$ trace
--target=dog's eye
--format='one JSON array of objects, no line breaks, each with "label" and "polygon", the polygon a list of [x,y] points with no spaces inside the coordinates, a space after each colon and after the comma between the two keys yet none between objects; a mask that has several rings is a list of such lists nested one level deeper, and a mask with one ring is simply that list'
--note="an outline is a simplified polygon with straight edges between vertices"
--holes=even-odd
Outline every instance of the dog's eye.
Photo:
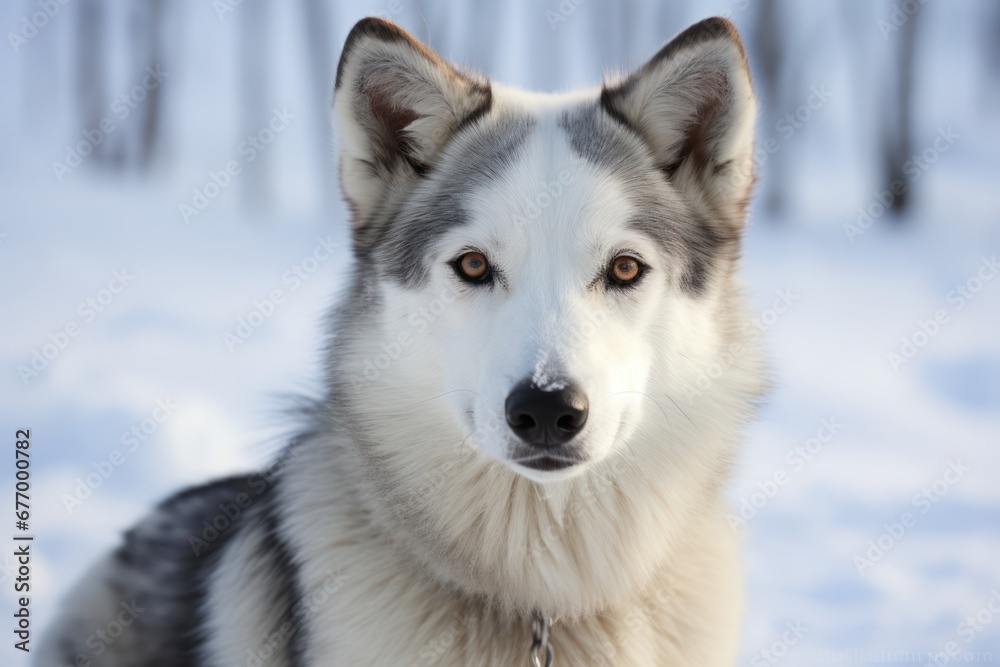
[{"label": "dog's eye", "polygon": [[609,266],[607,275],[610,284],[614,286],[623,287],[632,285],[636,283],[642,275],[643,271],[643,266],[639,260],[632,256],[628,255],[619,255],[612,260]]},{"label": "dog's eye", "polygon": [[491,268],[486,258],[481,252],[471,251],[465,253],[457,258],[453,264],[455,270],[459,277],[469,282],[476,283],[484,283],[489,281],[491,276]]}]

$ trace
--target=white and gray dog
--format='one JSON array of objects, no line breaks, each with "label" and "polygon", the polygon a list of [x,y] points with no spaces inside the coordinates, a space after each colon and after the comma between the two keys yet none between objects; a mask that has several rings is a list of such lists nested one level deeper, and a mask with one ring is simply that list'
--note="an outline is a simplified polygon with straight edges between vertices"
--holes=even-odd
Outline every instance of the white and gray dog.
[{"label": "white and gray dog", "polygon": [[337,69],[334,98],[342,189],[351,212],[355,264],[352,280],[332,320],[324,398],[306,407],[303,428],[269,470],[184,491],[161,504],[75,590],[48,636],[38,664],[113,666],[502,666],[544,664],[551,649],[557,665],[728,665],[734,659],[743,606],[738,537],[728,525],[722,492],[738,441],[766,381],[736,274],[753,173],[754,98],[745,53],[735,28],[723,18],[707,19],[680,33],[639,70],[592,90],[556,95],[521,92],[456,69],[393,23],[369,17],[352,28]]}]

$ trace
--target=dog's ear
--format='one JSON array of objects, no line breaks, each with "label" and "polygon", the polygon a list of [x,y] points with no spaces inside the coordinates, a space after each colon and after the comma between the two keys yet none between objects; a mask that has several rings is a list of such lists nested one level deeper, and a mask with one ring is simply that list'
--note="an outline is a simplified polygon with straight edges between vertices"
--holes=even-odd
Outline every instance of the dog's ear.
[{"label": "dog's ear", "polygon": [[723,18],[710,18],[691,26],[666,45],[642,68],[620,81],[605,84],[600,101],[605,111],[639,135],[649,147],[659,167],[678,188],[703,198],[716,214],[734,225],[742,225],[753,182],[753,136],[756,108],[747,60],[741,40],[733,24]]},{"label": "dog's ear", "polygon": [[397,25],[379,18],[365,18],[358,22],[348,35],[337,70],[334,94],[334,110],[339,136],[341,187],[352,212],[356,238],[382,202],[389,200],[395,190],[411,187],[414,181],[433,169],[442,149],[462,125],[489,111],[492,101],[490,83],[460,72]]}]

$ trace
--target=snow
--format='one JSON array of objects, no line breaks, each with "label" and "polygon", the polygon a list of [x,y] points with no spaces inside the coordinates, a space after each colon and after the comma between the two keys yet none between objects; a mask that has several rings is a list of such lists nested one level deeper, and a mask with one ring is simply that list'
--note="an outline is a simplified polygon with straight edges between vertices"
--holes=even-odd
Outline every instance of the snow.
[{"label": "snow", "polygon": [[[974,39],[982,4],[926,5],[918,72],[915,150],[930,149],[939,131],[951,127],[960,137],[921,172],[905,225],[883,217],[851,242],[847,230],[878,197],[873,186],[877,103],[841,54],[857,40],[876,56],[886,47],[873,21],[892,7],[886,2],[871,10],[867,37],[838,32],[832,9],[797,7],[800,93],[787,110],[806,104],[811,86],[827,85],[834,96],[788,139],[763,126],[758,137],[781,137],[780,151],[767,160],[785,159],[789,210],[775,218],[756,205],[743,252],[750,299],[762,319],[776,383],[747,439],[729,494],[735,511],[746,500],[755,511],[744,528],[749,603],[739,664],[924,664],[948,643],[1000,658],[1000,622],[986,606],[1000,588],[1000,281],[989,262],[1000,250],[1000,166],[996,87],[987,86]],[[297,115],[262,154],[273,176],[271,205],[248,209],[239,178],[187,224],[177,208],[239,152],[244,136],[233,53],[240,7],[220,21],[207,3],[186,3],[183,49],[174,54],[165,83],[170,157],[149,176],[107,174],[86,162],[59,182],[50,167],[80,135],[65,58],[72,12],[58,15],[25,46],[0,58],[0,76],[11,103],[0,106],[0,196],[0,276],[3,308],[0,389],[4,433],[32,428],[35,555],[32,606],[36,640],[72,582],[158,499],[183,485],[262,465],[282,442],[282,395],[317,390],[323,316],[342,285],[350,261],[343,206],[322,207],[321,181],[333,177],[314,157],[330,146],[300,57],[301,23],[288,7],[276,12],[272,107],[261,111],[259,128],[281,107]],[[588,48],[619,5],[588,0],[552,30],[544,9],[517,2],[493,27],[482,22],[488,5],[428,15],[429,22],[468,21],[482,32],[433,30],[431,42],[445,54],[493,72],[508,83],[539,88],[593,85],[604,67],[638,63],[672,33],[698,17],[726,10],[746,30],[753,10],[744,2],[702,2],[668,10],[638,2],[632,11],[633,38]],[[79,329],[38,376],[24,383],[17,370],[71,323]],[[427,30],[412,1],[367,7],[368,12],[388,12],[423,37]],[[107,297],[115,270],[132,277],[91,320],[81,303]],[[13,609],[12,558],[0,558],[0,594],[5,609]],[[33,3],[11,3],[0,10],[0,26],[12,31]],[[337,45],[363,8],[335,10]],[[807,630],[795,644],[781,644],[789,621]],[[893,362],[889,354],[902,355],[905,339],[914,346],[914,358]],[[4,664],[27,664],[8,645]],[[880,557],[868,542],[891,545]],[[782,294],[790,306],[769,313]],[[121,89],[132,87],[123,67]]]}]

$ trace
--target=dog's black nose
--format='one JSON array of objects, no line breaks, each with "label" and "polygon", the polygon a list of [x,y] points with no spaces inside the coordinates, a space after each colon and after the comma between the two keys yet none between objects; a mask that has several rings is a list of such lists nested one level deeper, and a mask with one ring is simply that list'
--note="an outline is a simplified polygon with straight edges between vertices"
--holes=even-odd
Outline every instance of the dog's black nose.
[{"label": "dog's black nose", "polygon": [[582,430],[587,420],[589,405],[586,395],[578,388],[567,383],[561,388],[549,391],[539,388],[529,381],[525,381],[516,386],[511,392],[505,401],[506,420],[512,431],[530,445],[555,447],[566,443]]}]

